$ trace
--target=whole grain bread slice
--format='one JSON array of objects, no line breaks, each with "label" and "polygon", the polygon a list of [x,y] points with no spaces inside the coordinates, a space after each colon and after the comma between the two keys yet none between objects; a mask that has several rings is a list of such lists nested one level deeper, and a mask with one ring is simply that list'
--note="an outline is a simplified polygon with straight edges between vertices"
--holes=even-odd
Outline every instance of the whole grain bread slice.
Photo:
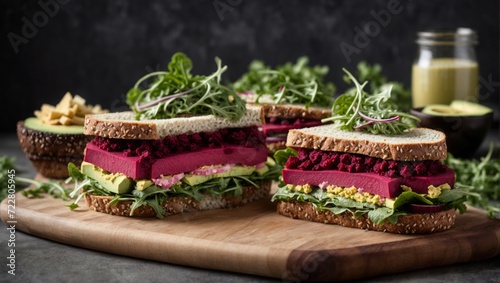
[{"label": "whole grain bread slice", "polygon": [[[268,181],[259,185],[259,187],[249,186],[242,187],[243,193],[240,195],[210,195],[206,194],[202,200],[200,201],[188,196],[172,197],[167,198],[162,205],[167,216],[176,214],[215,209],[239,207],[251,202],[268,197],[271,189],[272,181]],[[108,196],[101,196],[85,194],[85,202],[92,210],[113,215],[123,216],[144,217],[156,217],[156,212],[150,205],[143,205],[135,209],[131,216],[131,207],[134,202],[127,200],[119,201],[115,203],[111,203],[114,197]]]},{"label": "whole grain bread slice", "polygon": [[337,215],[328,210],[318,210],[311,202],[285,201],[279,201],[277,205],[277,211],[282,215],[292,218],[328,224],[334,224],[346,227],[402,234],[425,234],[448,230],[454,226],[456,217],[456,211],[452,209],[434,213],[411,214],[399,216],[396,224],[385,222],[381,224],[374,224],[365,214],[355,218],[351,212],[347,211]]},{"label": "whole grain bread slice", "polygon": [[92,114],[86,115],[84,127],[84,134],[119,139],[161,139],[167,136],[175,136],[183,134],[190,134],[194,133],[216,131],[225,128],[232,128],[247,127],[257,125],[261,125],[264,121],[263,113],[260,107],[247,105],[247,109],[243,116],[240,120],[233,122],[221,117],[210,115],[205,115],[164,119],[135,120],[135,113],[130,111],[98,114]]},{"label": "whole grain bread slice", "polygon": [[262,108],[263,113],[265,117],[275,117],[287,119],[298,118],[316,120],[320,120],[331,116],[331,109],[327,108],[311,107],[306,108],[304,105],[288,104],[259,104]]},{"label": "whole grain bread slice", "polygon": [[287,137],[286,145],[289,147],[297,147],[315,149],[327,151],[345,152],[370,156],[378,158],[405,161],[430,160],[442,160],[446,158],[447,154],[446,138],[444,133],[434,130],[426,128],[413,128],[401,134],[392,136],[378,135],[362,132],[353,131],[353,132],[342,130],[333,125],[320,125],[322,126],[290,130]]}]

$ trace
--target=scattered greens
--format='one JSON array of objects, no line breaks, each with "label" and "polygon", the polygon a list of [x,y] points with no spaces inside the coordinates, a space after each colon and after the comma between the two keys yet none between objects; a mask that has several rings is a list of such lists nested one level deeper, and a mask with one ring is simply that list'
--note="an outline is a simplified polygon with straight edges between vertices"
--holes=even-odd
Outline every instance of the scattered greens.
[{"label": "scattered greens", "polygon": [[[403,84],[399,82],[391,81],[386,77],[382,75],[382,67],[378,64],[369,65],[366,61],[360,61],[357,66],[357,78],[361,81],[369,81],[370,83],[367,87],[367,91],[370,93],[379,93],[391,87],[391,95],[390,99],[396,106],[399,111],[405,112],[409,112],[411,105],[411,95],[410,90],[406,88]],[[350,77],[346,75],[344,79],[348,84],[351,80]],[[345,92],[355,92],[357,88],[353,87]]]},{"label": "scattered greens", "polygon": [[31,187],[22,191],[23,196],[33,198],[42,198],[43,194],[47,194],[55,198],[60,198],[63,200],[71,200],[69,194],[71,190],[65,187],[65,183],[67,187],[68,180],[64,183],[57,181],[51,181],[41,182],[26,178],[20,177],[16,177],[16,180],[20,181],[20,182],[32,185]]},{"label": "scattered greens", "polygon": [[324,78],[327,74],[329,70],[327,66],[312,66],[308,65],[309,61],[308,57],[300,57],[294,65],[290,62],[283,65],[278,66],[274,69],[265,65],[261,60],[255,60],[250,63],[248,72],[232,84],[234,89],[239,93],[256,94],[256,98],[254,102],[259,103],[261,98],[265,96],[270,96],[275,104],[285,103],[296,104],[303,104],[307,107],[312,106],[319,106],[330,107],[333,101],[333,96],[335,92],[335,86],[331,83],[324,83]]},{"label": "scattered greens", "polygon": [[[211,114],[225,118],[231,121],[236,121],[240,119],[246,110],[245,103],[233,90],[221,84],[221,75],[226,71],[227,66],[222,67],[220,58],[215,58],[217,69],[214,73],[208,76],[199,75],[195,76],[191,74],[192,66],[191,60],[183,53],[174,53],[171,61],[168,65],[168,71],[159,71],[148,74],[138,80],[132,89],[130,89],[127,95],[127,102],[135,113],[137,119],[160,119],[171,118],[186,115],[207,115]],[[142,85],[147,85],[143,90]]]},{"label": "scattered greens", "polygon": [[[3,200],[8,194],[9,180],[10,179],[14,180],[16,191],[18,191],[22,188],[29,186],[29,188],[22,190],[22,195],[28,197],[35,198],[39,198],[43,197],[43,194],[48,194],[56,198],[60,198],[64,200],[68,200],[70,199],[68,195],[69,191],[61,182],[55,181],[49,181],[43,182],[37,181],[27,178],[16,176],[19,172],[14,166],[15,159],[11,157],[3,156],[0,159],[0,183],[1,187],[0,194],[0,200]],[[10,172],[16,172],[14,173],[8,173]]]},{"label": "scattered greens", "polygon": [[351,73],[344,69],[343,70],[354,84],[356,88],[356,92],[347,92],[339,96],[335,101],[332,108],[334,116],[321,120],[324,122],[334,121],[342,130],[355,131],[353,130],[368,132],[373,134],[392,135],[399,134],[412,127],[414,127],[419,120],[418,118],[405,112],[397,111],[397,105],[391,99],[391,87],[384,89],[380,93],[370,94],[366,93],[363,89],[367,84],[368,80],[361,84],[357,81]]},{"label": "scattered greens", "polygon": [[447,158],[444,162],[446,165],[454,170],[456,174],[456,185],[460,185],[466,188],[470,191],[478,195],[478,197],[471,197],[468,201],[471,205],[482,208],[488,212],[490,216],[500,218],[500,159],[492,159],[493,147],[490,147],[490,149],[486,156],[482,157],[480,160],[472,159],[463,159],[455,157],[449,153]]},{"label": "scattered greens", "polygon": [[0,158],[0,190],[0,201],[7,197],[8,196],[9,180],[10,179],[12,179],[9,175],[12,170],[17,171],[13,164],[15,160],[16,159],[5,156],[1,157]]}]

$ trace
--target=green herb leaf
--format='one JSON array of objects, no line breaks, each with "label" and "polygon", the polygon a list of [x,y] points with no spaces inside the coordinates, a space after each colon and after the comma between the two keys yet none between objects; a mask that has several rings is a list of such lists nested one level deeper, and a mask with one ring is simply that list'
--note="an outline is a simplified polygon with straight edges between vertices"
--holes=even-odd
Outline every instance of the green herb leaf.
[{"label": "green herb leaf", "polygon": [[266,96],[270,97],[275,104],[285,103],[296,104],[303,104],[307,107],[312,106],[316,106],[331,107],[335,90],[333,83],[325,83],[324,79],[330,69],[326,66],[310,66],[308,57],[299,57],[295,64],[288,62],[273,69],[259,60],[254,60],[250,64],[247,72],[234,82],[232,87],[238,92],[255,94],[256,98],[251,102],[260,103],[262,98]]},{"label": "green herb leaf", "polygon": [[338,97],[335,101],[332,108],[334,116],[321,120],[324,122],[334,121],[341,129],[351,131],[357,130],[367,132],[374,134],[391,135],[401,134],[408,129],[415,126],[419,119],[418,117],[411,115],[407,113],[398,111],[396,105],[390,100],[391,94],[391,88],[387,88],[378,93],[370,95],[363,90],[368,82],[361,84],[356,80],[352,74],[345,69],[343,70],[355,85],[356,89],[354,92],[347,92]]},{"label": "green herb leaf", "polygon": [[[169,71],[164,71],[154,72],[146,75],[137,81],[135,85],[130,89],[127,95],[127,102],[135,113],[137,119],[160,119],[171,118],[186,115],[214,115],[225,118],[231,121],[237,121],[242,117],[246,110],[245,102],[232,90],[225,86],[221,85],[221,75],[226,71],[227,66],[222,67],[220,58],[215,58],[217,69],[214,73],[208,76],[195,76],[191,74],[192,64],[191,60],[183,53],[179,53],[174,54],[168,66]],[[143,85],[146,85],[143,90]]]},{"label": "green herb leaf", "polygon": [[[382,74],[382,66],[378,64],[369,65],[366,61],[360,61],[357,66],[357,77],[359,81],[368,81],[369,83],[367,92],[372,93],[379,93],[390,87],[391,89],[391,95],[390,99],[396,106],[399,111],[404,112],[409,112],[411,107],[411,93],[409,89],[404,86],[401,82],[391,81]],[[346,74],[343,79],[350,84],[351,80]],[[357,90],[353,87],[345,92],[354,92]]]},{"label": "green herb leaf", "polygon": [[288,159],[292,156],[297,156],[297,151],[292,148],[285,148],[287,149],[278,150],[275,152],[273,156],[277,164],[284,167]]},{"label": "green herb leaf", "polygon": [[[1,156],[0,159],[0,201],[4,199],[4,198],[8,196],[8,191],[9,185],[13,185],[9,183],[9,179],[15,180],[14,177],[18,171],[14,166],[15,158],[5,156]],[[16,189],[18,189],[18,186],[16,185]]]}]

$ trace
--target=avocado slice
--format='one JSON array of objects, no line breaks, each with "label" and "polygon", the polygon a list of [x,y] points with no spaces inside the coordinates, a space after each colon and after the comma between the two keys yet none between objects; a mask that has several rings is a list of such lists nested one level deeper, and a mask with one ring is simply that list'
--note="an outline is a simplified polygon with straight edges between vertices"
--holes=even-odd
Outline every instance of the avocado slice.
[{"label": "avocado slice", "polygon": [[462,100],[453,100],[450,105],[442,104],[433,104],[425,106],[422,110],[422,113],[430,115],[441,116],[483,116],[493,111],[490,108],[473,102]]},{"label": "avocado slice", "polygon": [[83,126],[79,125],[51,125],[43,123],[42,121],[35,117],[30,117],[24,120],[24,126],[27,128],[43,132],[47,132],[61,134],[83,134]]},{"label": "avocado slice", "polygon": [[192,186],[195,185],[200,184],[214,178],[218,178],[236,176],[245,176],[250,175],[256,170],[254,166],[249,166],[237,165],[229,170],[220,173],[208,175],[202,175],[186,174],[182,180],[186,183]]},{"label": "avocado slice", "polygon": [[153,185],[155,183],[151,180],[143,179],[136,181],[136,189],[140,191],[142,191],[146,189],[148,187]]},{"label": "avocado slice", "polygon": [[477,116],[485,115],[493,111],[491,108],[473,102],[462,100],[455,100],[449,105],[454,109],[455,109],[460,112],[472,115]]},{"label": "avocado slice", "polygon": [[93,179],[109,191],[118,194],[123,194],[129,192],[132,188],[133,180],[124,175],[120,173],[109,173],[95,165],[87,162],[83,161],[81,165],[81,170],[83,174]]},{"label": "avocado slice", "polygon": [[422,109],[422,113],[430,115],[443,116],[461,116],[462,114],[461,112],[453,108],[449,105],[441,104],[432,104],[426,106]]}]

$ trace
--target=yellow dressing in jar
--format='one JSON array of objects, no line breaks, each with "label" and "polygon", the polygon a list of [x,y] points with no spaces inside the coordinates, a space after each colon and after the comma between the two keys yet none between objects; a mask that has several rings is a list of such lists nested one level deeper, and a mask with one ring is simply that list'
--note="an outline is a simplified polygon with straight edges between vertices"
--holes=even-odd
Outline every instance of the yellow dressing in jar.
[{"label": "yellow dressing in jar", "polygon": [[475,55],[474,46],[477,42],[477,37],[475,32],[467,28],[460,28],[455,31],[431,31],[418,33],[418,38],[417,42],[419,46],[417,57],[412,67],[412,106],[416,108],[432,104],[448,104],[455,100],[463,100],[476,102],[477,98],[479,75],[479,67]]}]

